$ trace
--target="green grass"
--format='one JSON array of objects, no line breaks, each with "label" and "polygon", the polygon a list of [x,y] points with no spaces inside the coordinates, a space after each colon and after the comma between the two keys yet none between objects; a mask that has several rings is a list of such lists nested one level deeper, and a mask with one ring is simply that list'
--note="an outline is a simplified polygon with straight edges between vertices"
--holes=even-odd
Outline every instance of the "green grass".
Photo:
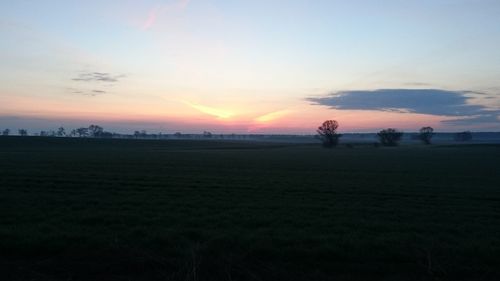
[{"label": "green grass", "polygon": [[6,280],[500,280],[500,146],[490,145],[452,146],[405,146],[393,148],[359,146],[324,150],[321,146],[207,141],[159,141],[0,137],[0,279]]}]

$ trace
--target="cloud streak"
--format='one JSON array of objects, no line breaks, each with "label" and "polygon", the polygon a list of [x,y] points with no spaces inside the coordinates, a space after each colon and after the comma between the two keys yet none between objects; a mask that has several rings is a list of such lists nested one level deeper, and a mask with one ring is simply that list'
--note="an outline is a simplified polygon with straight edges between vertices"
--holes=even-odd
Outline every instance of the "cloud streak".
[{"label": "cloud streak", "polygon": [[190,1],[191,0],[180,0],[175,3],[171,4],[163,5],[158,6],[150,10],[148,15],[145,21],[144,21],[142,25],[142,29],[147,30],[153,27],[156,23],[160,16],[170,11],[183,11],[188,5]]},{"label": "cloud streak", "polygon": [[273,121],[282,117],[290,113],[290,110],[278,110],[280,111],[276,111],[272,112],[259,116],[254,119],[254,121],[261,123],[265,123]]},{"label": "cloud streak", "polygon": [[95,71],[93,72],[84,72],[79,74],[74,78],[72,78],[73,84],[68,89],[69,92],[73,94],[77,94],[94,97],[95,96],[106,94],[109,92],[100,88],[103,87],[113,87],[117,83],[123,78],[127,76],[122,74],[117,75],[111,74],[107,72],[99,72]]},{"label": "cloud streak", "polygon": [[225,110],[220,109],[206,106],[189,102],[188,101],[184,101],[184,103],[192,108],[197,110],[200,112],[222,119],[227,119],[233,116],[233,114],[232,113]]},{"label": "cloud streak", "polygon": [[114,83],[119,82],[119,79],[125,77],[125,75],[113,75],[109,73],[103,72],[85,72],[87,73],[83,73],[79,74],[76,78],[74,78],[70,80],[81,82],[103,82]]},{"label": "cloud streak", "polygon": [[158,7],[153,9],[152,9],[149,14],[145,22],[143,23],[142,28],[144,29],[148,29],[152,27],[156,21],[160,9]]},{"label": "cloud streak", "polygon": [[314,104],[328,106],[334,109],[341,110],[371,110],[393,112],[412,113],[452,117],[458,117],[454,119],[442,121],[448,124],[457,125],[462,125],[478,123],[489,123],[498,121],[497,117],[500,112],[500,110],[490,109],[483,105],[473,104],[469,103],[471,99],[470,95],[484,95],[484,93],[469,91],[453,91],[437,89],[378,89],[376,90],[366,90],[342,91],[330,94],[329,96],[308,98]]},{"label": "cloud streak", "polygon": [[94,96],[107,94],[107,91],[94,89],[95,90],[85,90],[81,89],[67,88],[67,91],[72,94],[75,94],[89,96]]}]

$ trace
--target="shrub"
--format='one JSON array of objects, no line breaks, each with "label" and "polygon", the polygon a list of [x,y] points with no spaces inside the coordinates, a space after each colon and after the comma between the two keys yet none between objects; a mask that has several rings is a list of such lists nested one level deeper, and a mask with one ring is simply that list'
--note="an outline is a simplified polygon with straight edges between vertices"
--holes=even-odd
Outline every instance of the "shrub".
[{"label": "shrub", "polygon": [[377,135],[380,139],[380,143],[385,146],[397,146],[403,135],[403,132],[401,132],[397,130],[392,128],[388,128],[388,129],[381,130]]}]

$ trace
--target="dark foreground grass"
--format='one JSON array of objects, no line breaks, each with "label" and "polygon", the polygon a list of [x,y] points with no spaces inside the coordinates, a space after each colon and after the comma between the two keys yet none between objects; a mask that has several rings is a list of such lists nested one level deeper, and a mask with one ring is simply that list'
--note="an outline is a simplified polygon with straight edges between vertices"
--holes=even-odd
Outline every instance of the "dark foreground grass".
[{"label": "dark foreground grass", "polygon": [[500,280],[500,146],[412,147],[384,148],[364,147],[329,149],[314,146],[198,141],[151,141],[0,137],[0,280]]}]

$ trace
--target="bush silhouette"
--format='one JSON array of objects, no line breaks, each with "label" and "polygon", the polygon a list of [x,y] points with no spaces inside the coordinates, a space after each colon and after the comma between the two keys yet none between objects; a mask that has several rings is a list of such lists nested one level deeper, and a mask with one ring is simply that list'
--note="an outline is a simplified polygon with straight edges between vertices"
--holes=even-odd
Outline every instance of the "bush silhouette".
[{"label": "bush silhouette", "polygon": [[432,127],[422,127],[419,132],[418,138],[425,144],[427,145],[431,144],[431,140],[434,134],[433,131],[434,131]]},{"label": "bush silhouette", "polygon": [[393,128],[389,128],[387,129],[382,130],[376,135],[380,138],[380,143],[385,146],[397,146],[403,135],[403,132],[401,132]]}]

